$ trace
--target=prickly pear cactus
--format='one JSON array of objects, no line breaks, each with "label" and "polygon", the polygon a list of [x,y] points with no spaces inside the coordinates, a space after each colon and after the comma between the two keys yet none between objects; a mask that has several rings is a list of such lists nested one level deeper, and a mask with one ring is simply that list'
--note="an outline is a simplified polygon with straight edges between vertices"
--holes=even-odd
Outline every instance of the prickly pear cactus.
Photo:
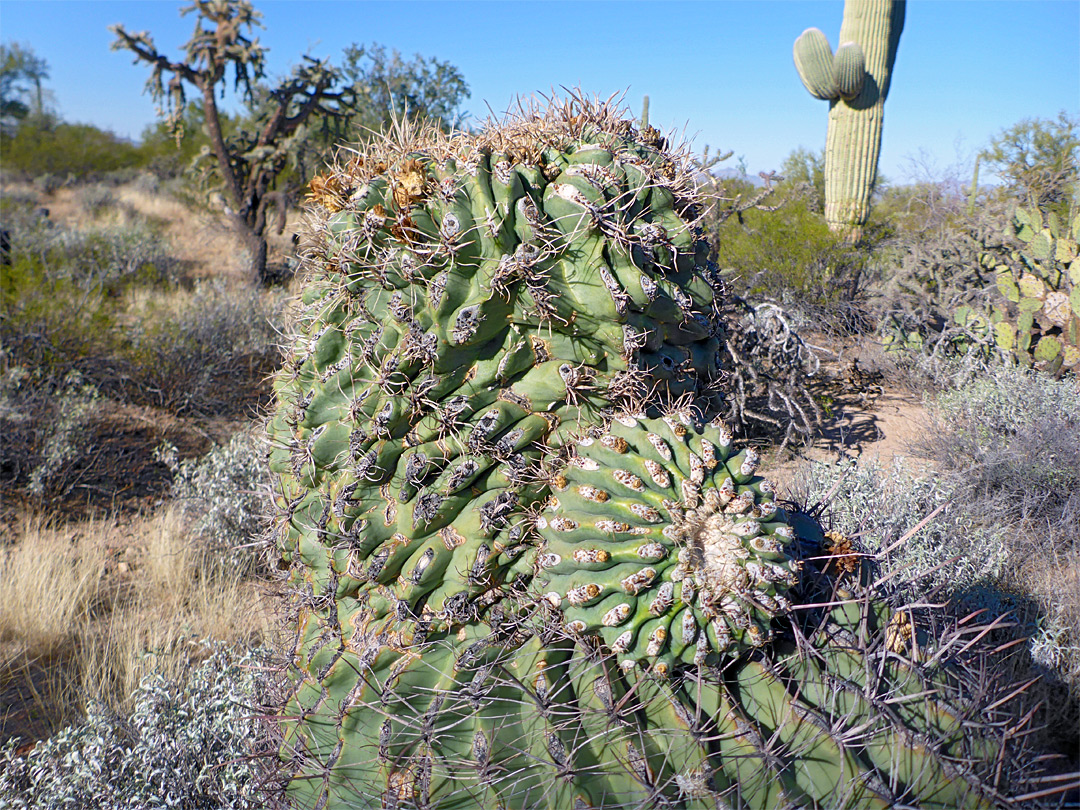
[{"label": "prickly pear cactus", "polygon": [[857,237],[868,218],[880,151],[884,107],[905,15],[905,0],[846,0],[838,48],[834,54],[824,33],[815,28],[806,29],[794,44],[794,60],[801,80],[813,97],[831,102],[827,132],[825,180],[826,219],[832,229]]},{"label": "prickly pear cactus", "polygon": [[300,808],[540,808],[988,806],[997,794],[981,780],[984,765],[997,766],[996,736],[971,734],[987,713],[937,697],[941,685],[887,629],[895,623],[888,608],[825,584],[799,552],[818,535],[811,521],[777,506],[750,450],[735,452],[724,426],[705,423],[720,411],[716,276],[694,223],[702,210],[688,162],[649,130],[642,134],[612,106],[574,98],[462,137],[404,130],[312,181],[314,247],[286,365],[275,381],[277,408],[269,424],[272,466],[278,477],[276,537],[293,598],[295,635],[290,694],[281,714],[291,797]]},{"label": "prickly pear cactus", "polygon": [[1039,210],[1021,208],[1016,212],[1014,223],[1016,234],[1022,245],[1012,256],[1012,264],[1003,263],[996,266],[997,288],[1006,301],[995,305],[991,318],[994,337],[999,347],[1026,362],[1053,373],[1080,370],[1080,263],[1077,259],[1080,236],[1080,213],[1066,225],[1053,213],[1045,219]]}]

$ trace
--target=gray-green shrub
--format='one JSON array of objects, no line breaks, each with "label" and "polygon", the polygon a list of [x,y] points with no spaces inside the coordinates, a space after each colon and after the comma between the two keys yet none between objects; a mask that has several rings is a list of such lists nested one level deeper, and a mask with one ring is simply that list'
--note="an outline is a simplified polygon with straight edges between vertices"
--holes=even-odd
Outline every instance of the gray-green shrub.
[{"label": "gray-green shrub", "polygon": [[[955,499],[953,489],[937,476],[912,476],[906,460],[899,457],[889,469],[874,462],[857,462],[847,458],[834,463],[814,462],[806,468],[800,478],[796,499],[808,505],[823,504],[825,527],[852,537],[867,554],[874,554],[884,572],[901,571],[907,574],[896,578],[909,599],[933,589],[949,594],[963,593],[986,601],[985,607],[1005,609],[995,588],[1009,556],[1004,536],[992,529],[978,526]],[[956,558],[945,567],[940,564]]]},{"label": "gray-green shrub", "polygon": [[255,289],[231,289],[220,281],[198,284],[192,297],[177,310],[157,312],[152,305],[127,332],[118,357],[127,377],[125,390],[129,398],[178,413],[250,415],[268,393],[266,381],[278,362],[276,323],[280,322],[285,293],[267,294]]},{"label": "gray-green shrub", "polygon": [[189,810],[253,810],[267,806],[266,786],[274,765],[258,747],[267,732],[260,719],[259,703],[266,685],[267,655],[261,652],[238,653],[216,643],[208,659],[194,670],[185,683],[170,682],[155,674],[144,678],[135,694],[134,709],[129,716],[116,715],[99,706],[91,706],[85,722],[64,729],[20,757],[14,740],[0,750],[0,805],[16,810],[57,810],[71,808],[113,808]]},{"label": "gray-green shrub", "polygon": [[86,441],[90,426],[96,411],[101,405],[101,395],[94,385],[85,382],[79,373],[72,371],[56,393],[54,406],[50,409],[52,417],[44,426],[43,435],[39,440],[39,458],[29,477],[28,491],[38,499],[64,489],[65,470],[90,450]]},{"label": "gray-green shrub", "polygon": [[166,464],[174,474],[172,498],[181,505],[192,524],[193,540],[219,553],[232,569],[247,573],[258,567],[257,549],[267,518],[266,511],[270,481],[269,471],[261,443],[251,430],[235,434],[226,444],[216,446],[200,458],[178,460],[175,447],[166,445],[159,449],[158,458]]},{"label": "gray-green shrub", "polygon": [[794,496],[806,504],[822,503],[828,526],[855,536],[869,553],[877,554],[882,571],[907,584],[909,597],[927,597],[928,588],[950,599],[958,612],[985,608],[990,616],[1010,612],[1026,634],[1033,663],[1050,671],[1080,696],[1080,598],[1076,585],[1080,579],[1080,383],[1075,379],[1056,380],[1034,371],[1004,367],[939,394],[928,403],[932,421],[915,450],[932,461],[937,472],[914,477],[899,460],[891,471],[846,460],[832,465],[817,463],[807,467]]}]

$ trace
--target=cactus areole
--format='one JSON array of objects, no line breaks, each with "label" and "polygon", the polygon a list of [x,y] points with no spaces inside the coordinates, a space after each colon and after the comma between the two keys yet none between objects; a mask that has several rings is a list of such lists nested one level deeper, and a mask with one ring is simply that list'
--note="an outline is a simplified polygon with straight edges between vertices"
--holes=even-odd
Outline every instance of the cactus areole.
[{"label": "cactus areole", "polygon": [[884,644],[887,609],[852,603],[794,634],[793,594],[804,572],[796,552],[798,520],[775,502],[752,449],[737,450],[717,414],[720,335],[715,305],[723,289],[696,222],[704,210],[687,153],[673,150],[653,129],[639,130],[613,105],[574,97],[462,136],[408,130],[351,155],[311,183],[313,246],[305,256],[305,282],[269,428],[277,490],[276,538],[291,590],[295,633],[282,752],[295,805],[316,808],[704,808],[986,806],[991,799],[969,763],[997,761],[968,730],[972,718],[936,700],[921,671]]},{"label": "cactus areole", "polygon": [[881,144],[884,107],[905,15],[905,0],[846,0],[838,47],[834,55],[824,34],[816,28],[807,29],[794,43],[794,60],[800,77],[808,91],[816,98],[829,101],[830,106],[825,158],[825,215],[830,228],[857,240],[869,215],[871,197],[876,179]]}]

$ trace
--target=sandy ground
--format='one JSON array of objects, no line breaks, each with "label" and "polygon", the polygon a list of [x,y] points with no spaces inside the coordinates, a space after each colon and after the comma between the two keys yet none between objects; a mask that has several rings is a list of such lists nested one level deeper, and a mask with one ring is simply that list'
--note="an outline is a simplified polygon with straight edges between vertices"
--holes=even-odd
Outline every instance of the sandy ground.
[{"label": "sandy ground", "polygon": [[[918,443],[932,422],[920,395],[888,376],[888,366],[877,347],[861,345],[856,338],[841,342],[819,339],[820,343],[829,345],[822,352],[822,375],[830,381],[828,388],[836,398],[825,416],[819,434],[809,446],[798,449],[793,457],[772,460],[764,472],[777,484],[781,497],[789,492],[800,468],[813,461],[831,462],[844,458],[875,462],[884,468],[891,467],[897,457],[903,457],[910,472],[916,475],[933,474],[934,470],[929,459],[919,456]],[[858,371],[853,375],[851,361],[856,360]]]}]

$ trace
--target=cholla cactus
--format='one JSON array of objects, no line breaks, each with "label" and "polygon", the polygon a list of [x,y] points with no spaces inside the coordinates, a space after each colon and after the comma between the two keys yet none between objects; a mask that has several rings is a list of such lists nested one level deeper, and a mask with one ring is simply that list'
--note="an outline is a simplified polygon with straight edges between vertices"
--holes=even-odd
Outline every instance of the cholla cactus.
[{"label": "cholla cactus", "polygon": [[651,130],[641,132],[612,105],[572,98],[459,137],[404,129],[312,182],[314,249],[305,259],[308,275],[289,356],[275,383],[271,465],[278,477],[278,544],[294,595],[293,691],[282,712],[293,799],[307,807],[524,808],[874,806],[986,807],[1000,796],[982,777],[999,762],[1000,735],[988,726],[985,741],[968,732],[1000,709],[946,705],[947,679],[912,662],[918,642],[909,620],[872,601],[858,580],[837,591],[802,552],[823,542],[812,520],[777,507],[749,449],[736,454],[724,427],[705,424],[720,412],[716,274],[695,223],[702,210],[689,161]]}]

